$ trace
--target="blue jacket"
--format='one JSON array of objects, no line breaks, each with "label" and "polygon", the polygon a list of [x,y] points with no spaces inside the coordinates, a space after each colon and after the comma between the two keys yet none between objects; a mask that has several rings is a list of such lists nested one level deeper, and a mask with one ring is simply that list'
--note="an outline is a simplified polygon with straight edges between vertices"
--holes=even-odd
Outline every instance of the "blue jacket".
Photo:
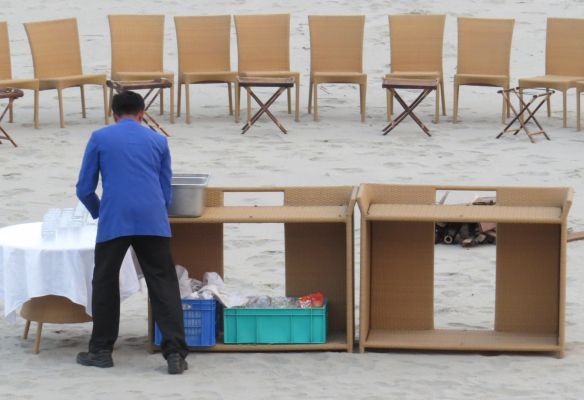
[{"label": "blue jacket", "polygon": [[[123,119],[117,123],[95,131],[87,144],[76,188],[77,196],[95,219],[99,217],[98,225],[97,242],[104,242],[118,237],[134,235],[145,235],[171,237],[167,211],[171,198],[171,160],[168,145],[165,138],[131,119]],[[102,200],[95,194],[100,174],[102,182]]]}]

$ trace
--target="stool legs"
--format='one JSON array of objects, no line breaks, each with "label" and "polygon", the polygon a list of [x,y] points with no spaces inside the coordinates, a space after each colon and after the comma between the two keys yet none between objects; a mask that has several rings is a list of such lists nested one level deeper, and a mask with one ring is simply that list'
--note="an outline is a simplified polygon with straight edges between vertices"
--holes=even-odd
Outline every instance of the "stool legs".
[{"label": "stool legs", "polygon": [[14,103],[10,102],[9,107],[9,123],[13,123],[13,104]]},{"label": "stool legs", "polygon": [[31,322],[30,320],[26,320],[26,321],[23,334],[23,338],[24,340],[28,339],[28,335],[30,327]]},{"label": "stool legs", "polygon": [[40,346],[42,331],[43,323],[41,322],[37,322],[37,327],[35,343],[34,348],[34,353],[37,354],[40,352]]}]

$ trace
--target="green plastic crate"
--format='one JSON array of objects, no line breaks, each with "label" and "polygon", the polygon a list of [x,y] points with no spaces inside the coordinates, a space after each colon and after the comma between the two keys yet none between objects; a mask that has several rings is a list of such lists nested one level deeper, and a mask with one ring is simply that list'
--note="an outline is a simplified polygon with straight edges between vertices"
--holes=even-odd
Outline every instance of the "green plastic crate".
[{"label": "green plastic crate", "polygon": [[267,309],[233,308],[224,308],[224,343],[229,344],[297,344],[326,343],[327,329],[327,305],[325,301],[324,307],[319,308]]}]

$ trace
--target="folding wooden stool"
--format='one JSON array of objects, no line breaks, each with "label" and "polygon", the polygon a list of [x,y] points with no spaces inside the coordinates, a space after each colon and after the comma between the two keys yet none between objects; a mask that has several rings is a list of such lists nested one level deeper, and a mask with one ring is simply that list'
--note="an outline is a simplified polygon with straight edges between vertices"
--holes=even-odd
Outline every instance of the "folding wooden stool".
[{"label": "folding wooden stool", "polygon": [[[392,130],[409,115],[428,136],[431,136],[430,131],[422,121],[415,115],[413,111],[433,90],[437,90],[438,84],[438,80],[408,79],[392,78],[394,79],[384,79],[383,82],[382,87],[388,90],[402,106],[404,110],[396,119],[391,121],[387,126],[382,129],[383,135],[387,135]],[[399,95],[396,90],[399,89],[420,89],[422,91],[414,101],[408,105]]]},{"label": "folding wooden stool", "polygon": [[[507,103],[515,116],[499,134],[496,138],[500,138],[504,133],[513,133],[515,136],[519,131],[523,130],[531,142],[535,143],[533,136],[543,134],[547,140],[551,140],[541,125],[535,117],[538,110],[547,102],[554,91],[549,89],[530,89],[531,99],[526,103],[523,98],[524,88],[518,87],[498,91]],[[540,130],[534,131],[529,131],[526,124],[532,120]],[[519,111],[514,107],[511,100],[512,95],[517,96],[519,103]],[[518,128],[510,128],[516,122],[520,123]],[[539,98],[539,102],[532,111],[531,107]],[[524,118],[526,114],[527,118]]]},{"label": "folding wooden stool", "polygon": [[171,135],[164,129],[158,123],[147,111],[155,100],[156,100],[161,93],[162,89],[164,89],[172,87],[172,82],[165,78],[159,78],[161,79],[138,81],[121,81],[107,80],[106,85],[118,93],[126,91],[145,90],[149,90],[144,97],[145,106],[144,115],[144,123],[153,130],[158,131],[169,137]]},{"label": "folding wooden stool", "polygon": [[[259,77],[250,78],[238,77],[238,86],[245,88],[248,94],[248,121],[242,128],[242,134],[245,134],[250,128],[264,113],[268,115],[272,121],[273,121],[285,135],[287,131],[274,115],[268,109],[284,91],[293,87],[295,82],[294,78],[267,78]],[[253,91],[251,87],[272,87],[277,88],[276,92],[270,97],[266,103],[262,102]],[[251,104],[250,95],[257,102],[260,108],[251,118],[250,113]]]}]

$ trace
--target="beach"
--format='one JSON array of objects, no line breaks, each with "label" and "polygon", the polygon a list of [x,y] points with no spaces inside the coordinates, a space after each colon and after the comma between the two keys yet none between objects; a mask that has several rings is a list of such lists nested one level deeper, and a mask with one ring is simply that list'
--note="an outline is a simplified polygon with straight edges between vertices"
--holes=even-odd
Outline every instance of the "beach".
[{"label": "beach", "polygon": [[[109,73],[110,62],[109,14],[165,14],[165,69],[177,73],[177,54],[173,15],[291,13],[291,70],[301,72],[300,123],[288,114],[284,96],[270,109],[289,131],[285,136],[265,115],[244,136],[228,111],[226,85],[191,85],[191,125],[185,124],[184,107],[175,124],[170,124],[167,114],[155,117],[173,135],[168,139],[174,173],[210,173],[210,186],[296,186],[357,185],[365,183],[496,186],[568,186],[574,188],[574,200],[568,225],[576,231],[584,231],[584,160],[584,132],[576,132],[575,89],[568,95],[568,128],[562,128],[561,93],[552,95],[552,118],[547,118],[543,109],[536,115],[552,140],[537,136],[533,145],[523,133],[495,138],[504,127],[500,122],[501,96],[494,87],[461,87],[459,122],[452,124],[452,80],[456,69],[457,43],[456,17],[516,18],[511,59],[512,86],[521,77],[543,75],[545,66],[546,17],[584,16],[583,1],[519,1],[485,0],[434,2],[429,0],[352,2],[348,0],[278,1],[244,0],[207,3],[151,0],[115,2],[108,0],[97,2],[27,0],[20,2],[1,1],[0,20],[8,21],[14,78],[33,77],[33,64],[22,22],[70,17],[78,18],[84,73]],[[182,376],[168,376],[162,355],[147,352],[147,288],[122,303],[120,334],[114,353],[114,369],[84,368],[75,363],[75,355],[87,348],[92,324],[44,325],[40,354],[33,354],[34,335],[22,340],[23,318],[11,325],[0,317],[0,399],[95,399],[99,398],[184,399],[581,399],[584,395],[584,270],[584,241],[568,243],[567,266],[566,348],[564,359],[548,354],[407,351],[273,353],[190,353],[188,371]],[[75,207],[75,185],[85,146],[92,132],[103,125],[102,88],[87,87],[87,119],[82,119],[78,88],[64,90],[66,128],[60,129],[56,91],[40,92],[40,129],[33,128],[33,95],[29,90],[14,105],[15,123],[1,122],[20,147],[14,148],[5,140],[0,146],[0,227],[41,220],[48,207]],[[389,69],[388,15],[408,12],[447,14],[444,41],[444,69],[447,115],[434,125],[434,95],[429,96],[415,112],[432,131],[428,138],[409,117],[386,137],[380,134],[386,122],[386,96],[380,82]],[[436,328],[492,329],[494,324],[495,246],[463,247],[441,245],[436,247],[435,294]],[[307,15],[316,14],[366,14],[364,70],[368,75],[366,122],[360,123],[358,86],[324,84],[319,90],[320,122],[307,113],[310,49]],[[283,226],[230,224],[225,229],[225,274],[227,282],[264,295],[284,295]],[[355,314],[358,333],[359,279],[359,223],[355,223]],[[237,70],[236,34],[231,28],[231,69]],[[263,200],[254,193],[239,200],[249,205]],[[261,89],[259,97],[268,98],[271,89]],[[413,101],[417,92],[409,91],[403,97]]]}]

